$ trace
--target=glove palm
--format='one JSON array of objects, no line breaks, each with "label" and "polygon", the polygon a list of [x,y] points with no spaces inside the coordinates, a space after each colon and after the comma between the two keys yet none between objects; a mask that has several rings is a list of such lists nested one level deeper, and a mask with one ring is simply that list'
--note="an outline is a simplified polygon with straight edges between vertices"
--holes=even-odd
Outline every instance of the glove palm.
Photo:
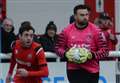
[{"label": "glove palm", "polygon": [[91,59],[92,58],[92,54],[85,48],[71,48],[67,53],[66,51],[66,56],[68,59],[68,61],[78,63],[84,63],[88,60],[86,59]]}]

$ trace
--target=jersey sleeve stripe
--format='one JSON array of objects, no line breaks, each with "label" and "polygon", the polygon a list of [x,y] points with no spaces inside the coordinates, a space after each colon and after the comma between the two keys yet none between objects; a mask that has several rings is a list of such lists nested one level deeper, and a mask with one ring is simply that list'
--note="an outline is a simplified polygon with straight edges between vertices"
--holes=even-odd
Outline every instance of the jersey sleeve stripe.
[{"label": "jersey sleeve stripe", "polygon": [[36,55],[42,50],[44,49],[41,47],[40,47],[36,53]]}]

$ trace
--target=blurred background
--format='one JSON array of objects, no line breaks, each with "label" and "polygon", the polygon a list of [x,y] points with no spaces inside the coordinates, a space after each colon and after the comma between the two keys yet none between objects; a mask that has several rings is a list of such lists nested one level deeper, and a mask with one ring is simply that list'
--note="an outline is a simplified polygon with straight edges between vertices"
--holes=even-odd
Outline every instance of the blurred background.
[{"label": "blurred background", "polygon": [[[97,17],[98,18],[99,18],[101,13],[105,13],[105,15],[103,15],[103,18],[109,17],[112,23],[111,26],[111,33],[115,35],[118,41],[117,44],[113,44],[112,46],[114,50],[119,52],[120,48],[120,4],[120,0],[0,0],[0,29],[2,26],[3,20],[7,17],[12,19],[14,28],[14,34],[17,36],[19,28],[20,27],[22,22],[25,21],[30,21],[30,22],[35,29],[36,32],[35,35],[38,40],[45,32],[47,24],[51,21],[56,25],[57,29],[56,34],[59,34],[70,22],[70,18],[73,14],[73,9],[75,5],[80,4],[86,4],[90,6],[92,11],[90,15],[90,21],[94,23]],[[48,83],[56,83],[53,81],[57,80],[61,82],[59,83],[67,83],[66,73],[65,70],[66,70],[65,67],[66,66],[64,60],[62,60],[58,57],[56,55],[54,52],[52,53],[48,51],[47,53],[46,51],[46,57],[49,63],[50,73],[51,76],[48,79],[47,77],[47,82]],[[118,61],[101,61],[101,71],[100,82],[98,83],[120,83],[120,75],[119,68],[120,70],[119,58]],[[1,52],[0,57],[0,83],[5,83],[4,79],[8,70],[11,52],[2,52],[2,35],[0,34],[0,52]],[[63,67],[65,68],[62,70],[60,70],[62,66]],[[57,69],[53,68],[58,65]],[[8,42],[10,40],[5,39],[5,41],[7,41]],[[0,33],[3,33],[2,32],[2,30],[0,30]],[[48,81],[48,80],[52,80],[50,81]]]}]

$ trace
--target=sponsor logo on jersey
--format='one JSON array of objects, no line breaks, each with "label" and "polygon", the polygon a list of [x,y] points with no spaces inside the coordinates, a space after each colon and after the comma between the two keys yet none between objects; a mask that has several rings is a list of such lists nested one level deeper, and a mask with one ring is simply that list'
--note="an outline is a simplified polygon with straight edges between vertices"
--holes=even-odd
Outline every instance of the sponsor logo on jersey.
[{"label": "sponsor logo on jersey", "polygon": [[18,54],[18,50],[16,48],[15,53],[16,54]]},{"label": "sponsor logo on jersey", "polygon": [[28,56],[28,59],[32,59],[32,54],[28,54],[27,58]]}]

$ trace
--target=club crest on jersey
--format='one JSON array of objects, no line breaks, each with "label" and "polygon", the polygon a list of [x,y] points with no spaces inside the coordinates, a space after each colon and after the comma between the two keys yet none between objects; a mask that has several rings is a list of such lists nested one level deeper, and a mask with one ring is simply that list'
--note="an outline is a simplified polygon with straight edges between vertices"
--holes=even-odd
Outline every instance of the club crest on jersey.
[{"label": "club crest on jersey", "polygon": [[28,54],[27,58],[30,59],[32,58],[32,54]]},{"label": "club crest on jersey", "polygon": [[72,36],[72,39],[75,39],[75,36]]},{"label": "club crest on jersey", "polygon": [[89,33],[88,34],[86,37],[86,41],[89,42],[92,40],[92,35],[93,34]]},{"label": "club crest on jersey", "polygon": [[15,53],[16,54],[18,54],[18,50],[16,48]]}]

